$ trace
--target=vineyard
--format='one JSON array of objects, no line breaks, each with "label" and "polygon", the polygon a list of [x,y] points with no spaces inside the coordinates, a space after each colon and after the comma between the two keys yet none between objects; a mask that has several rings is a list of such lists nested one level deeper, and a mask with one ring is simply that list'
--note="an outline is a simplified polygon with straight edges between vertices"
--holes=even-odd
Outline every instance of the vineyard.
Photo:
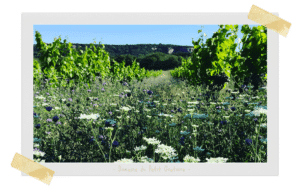
[{"label": "vineyard", "polygon": [[[228,79],[234,80],[235,88],[239,88],[243,85],[247,85],[251,82],[256,90],[264,82],[260,79],[263,75],[263,79],[267,79],[267,30],[265,26],[252,27],[252,31],[248,25],[243,25],[241,31],[244,35],[241,41],[243,44],[242,48],[238,53],[236,50],[238,44],[235,41],[237,37],[238,25],[225,25],[227,26],[220,25],[220,29],[213,34],[212,38],[208,39],[205,44],[202,43],[203,38],[193,42],[195,50],[194,51],[191,58],[184,60],[182,67],[177,68],[171,72],[172,76],[185,78],[193,84],[199,84],[204,83],[215,86],[221,85],[221,86],[226,87]],[[200,29],[198,33],[203,32]]]},{"label": "vineyard", "polygon": [[[265,27],[261,26],[251,28],[247,25],[243,25],[241,31],[244,35],[239,43],[235,43],[237,37],[238,25],[220,25],[218,30],[204,44],[203,37],[193,42],[194,50],[191,57],[184,59],[181,66],[169,71],[151,71],[140,67],[138,62],[134,60],[131,65],[125,67],[125,62],[119,63],[111,59],[104,46],[96,47],[92,45],[84,50],[77,51],[72,48],[72,43],[60,43],[61,38],[55,39],[53,43],[49,45],[44,43],[39,32],[35,34],[37,45],[41,56],[33,61],[34,71],[34,125],[33,153],[35,162],[85,162],[150,163],[164,162],[175,163],[202,163],[267,162],[267,57],[267,31]],[[243,45],[237,53],[236,49],[241,41]]]},{"label": "vineyard", "polygon": [[35,85],[41,86],[40,80],[44,78],[49,79],[49,83],[54,87],[63,86],[61,87],[71,86],[74,84],[86,84],[90,85],[90,81],[95,80],[97,76],[103,79],[107,77],[112,77],[114,81],[129,81],[133,79],[141,80],[144,78],[152,76],[158,76],[162,72],[149,72],[144,69],[140,69],[138,64],[134,61],[131,66],[125,67],[125,63],[120,63],[114,62],[111,67],[110,59],[108,53],[103,48],[99,47],[96,48],[92,43],[90,49],[86,47],[85,52],[81,50],[78,52],[72,48],[72,43],[66,43],[65,39],[63,44],[60,43],[61,39],[60,37],[51,44],[47,45],[43,42],[40,33],[36,32],[37,47],[41,53],[40,60],[42,64],[40,64],[35,59],[34,64],[34,77]]}]

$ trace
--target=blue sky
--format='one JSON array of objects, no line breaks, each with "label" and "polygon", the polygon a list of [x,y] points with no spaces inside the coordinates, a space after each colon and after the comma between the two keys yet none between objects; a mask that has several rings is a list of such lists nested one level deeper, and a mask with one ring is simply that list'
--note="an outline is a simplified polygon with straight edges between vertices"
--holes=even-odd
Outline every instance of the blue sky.
[{"label": "blue sky", "polygon": [[[33,29],[33,33],[35,33],[35,29],[41,33],[43,42],[52,43],[55,37],[61,35],[62,41],[67,38],[67,41],[72,43],[89,44],[94,42],[104,44],[114,45],[149,44],[158,44],[160,43],[165,44],[180,45],[193,46],[192,42],[192,38],[196,41],[200,36],[197,31],[203,26],[203,32],[208,36],[205,38],[209,38],[219,29],[218,25],[34,25]],[[242,38],[243,35],[240,31],[242,25],[239,26],[238,38]],[[259,25],[250,25],[251,28]],[[34,35],[33,37],[34,44],[36,44]]]}]

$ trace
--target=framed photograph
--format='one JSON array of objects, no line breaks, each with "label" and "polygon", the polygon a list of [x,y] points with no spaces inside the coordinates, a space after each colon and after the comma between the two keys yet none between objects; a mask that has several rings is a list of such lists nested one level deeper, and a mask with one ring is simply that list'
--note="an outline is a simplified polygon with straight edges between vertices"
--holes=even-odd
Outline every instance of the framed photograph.
[{"label": "framed photograph", "polygon": [[248,19],[248,13],[22,13],[22,155],[55,171],[55,176],[107,176],[120,175],[149,176],[153,175],[172,176],[277,176],[279,172],[279,34]]}]

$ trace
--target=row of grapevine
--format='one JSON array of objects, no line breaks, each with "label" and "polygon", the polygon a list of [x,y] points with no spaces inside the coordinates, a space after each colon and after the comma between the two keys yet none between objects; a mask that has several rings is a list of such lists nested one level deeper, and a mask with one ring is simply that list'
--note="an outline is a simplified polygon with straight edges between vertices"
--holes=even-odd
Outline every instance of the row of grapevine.
[{"label": "row of grapevine", "polygon": [[241,41],[243,44],[240,55],[242,59],[239,65],[235,65],[231,70],[234,82],[235,80],[236,87],[242,84],[248,85],[250,82],[254,85],[255,89],[260,85],[261,85],[262,81],[267,79],[267,28],[263,26],[254,27],[251,29],[248,25],[244,25],[241,30],[244,35]]},{"label": "row of grapevine", "polygon": [[[224,83],[230,79],[234,81],[237,88],[240,84],[251,83],[257,87],[259,83],[255,83],[254,78],[258,76],[264,75],[266,80],[267,62],[266,64],[267,38],[267,32],[266,27],[262,26],[254,27],[252,29],[247,25],[243,25],[241,31],[244,35],[241,41],[243,44],[242,48],[239,53],[236,50],[238,43],[234,43],[237,39],[238,25],[219,25],[220,28],[215,32],[211,38],[207,39],[205,43],[203,43],[203,36],[206,37],[205,33],[196,41],[192,41],[194,48],[191,59],[184,60],[181,67],[177,68],[173,71],[171,71],[171,76],[179,78],[185,78],[193,84],[203,84],[212,85],[210,84],[218,85],[220,80],[223,88],[225,88],[227,83]],[[222,76],[222,75],[229,79],[220,79],[216,76]],[[203,32],[200,29],[198,33]],[[218,78],[219,81],[215,79]]]},{"label": "row of grapevine", "polygon": [[114,80],[123,80],[130,81],[134,79],[141,80],[146,77],[161,75],[162,71],[152,72],[147,71],[143,68],[141,70],[135,59],[131,66],[125,67],[123,63],[117,63],[115,60],[113,65],[111,65],[109,54],[104,49],[105,47],[102,43],[102,49],[99,45],[97,48],[94,44],[90,44],[90,48],[85,47],[85,50],[77,50],[72,48],[72,44],[67,42],[61,43],[61,37],[54,39],[53,43],[48,45],[42,41],[41,34],[36,30],[35,38],[41,56],[39,57],[41,64],[34,60],[34,80],[36,85],[40,85],[40,81],[42,77],[46,78],[53,86],[67,86],[67,79],[72,86],[75,83],[84,83],[89,85],[91,80],[95,80],[97,76],[103,79],[110,77]]},{"label": "row of grapevine", "polygon": [[140,68],[139,63],[135,62],[137,61],[135,59],[130,67],[130,65],[126,67],[125,66],[125,61],[124,61],[121,63],[119,63],[114,60],[113,61],[114,63],[111,68],[114,79],[118,81],[124,80],[125,81],[131,81],[132,79],[136,79],[139,81],[147,77],[155,76],[154,77],[161,75],[162,71],[158,71],[160,72],[146,70],[145,68]]}]

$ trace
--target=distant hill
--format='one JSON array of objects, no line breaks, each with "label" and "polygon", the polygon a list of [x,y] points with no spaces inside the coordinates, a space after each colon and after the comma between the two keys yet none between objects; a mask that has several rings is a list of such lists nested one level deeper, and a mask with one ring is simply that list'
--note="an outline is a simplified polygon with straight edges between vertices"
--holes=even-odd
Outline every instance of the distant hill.
[{"label": "distant hill", "polygon": [[[157,52],[160,52],[168,54],[183,55],[190,55],[194,48],[193,46],[186,46],[167,44],[149,44],[121,45],[114,45],[104,44],[105,48],[105,50],[109,53],[111,57],[115,57],[119,55],[124,55],[128,54],[133,55],[137,57],[141,55],[146,55]],[[85,44],[71,43],[73,44],[73,48],[85,50],[85,46],[90,46],[90,44]],[[38,58],[39,57],[38,52],[38,48],[37,50],[36,44],[33,45],[34,51],[34,58]],[[93,45],[97,46],[100,44],[95,44]]]}]

